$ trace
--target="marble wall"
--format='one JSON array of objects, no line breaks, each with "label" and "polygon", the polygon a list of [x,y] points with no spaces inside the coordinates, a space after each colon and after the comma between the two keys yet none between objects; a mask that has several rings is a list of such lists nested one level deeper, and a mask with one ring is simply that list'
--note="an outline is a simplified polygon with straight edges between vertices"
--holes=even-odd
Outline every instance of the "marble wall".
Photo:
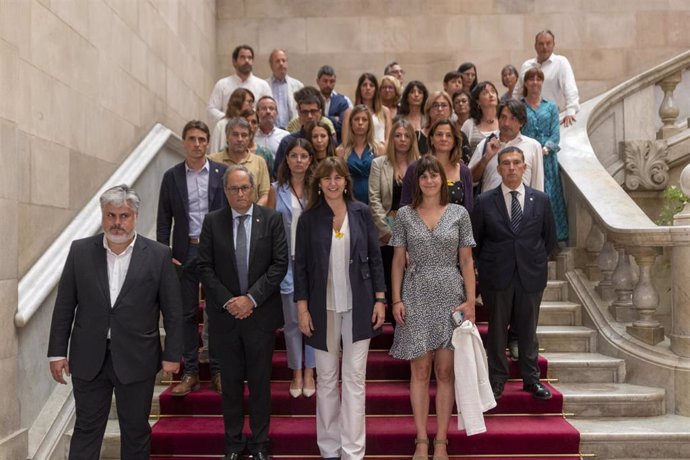
[{"label": "marble wall", "polygon": [[477,64],[479,78],[492,80],[501,90],[500,71],[503,65],[511,63],[519,67],[524,60],[534,56],[533,46],[535,32],[547,28],[556,34],[556,52],[567,56],[573,66],[583,101],[638,73],[689,48],[690,38],[685,26],[690,19],[690,3],[685,0],[325,0],[217,0],[217,78],[232,73],[231,52],[240,42],[252,45],[256,50],[255,71],[261,77],[269,76],[268,56],[273,48],[280,47],[289,50],[290,74],[308,84],[314,83],[318,66],[328,63],[336,67],[339,91],[352,96],[357,77],[366,70],[381,75],[386,64],[395,59],[407,70],[406,80],[421,79],[431,88],[441,88],[443,75],[466,60]]},{"label": "marble wall", "polygon": [[[5,389],[0,396],[0,458],[26,458],[27,440],[20,393],[26,398],[33,382],[18,380],[18,333],[12,320],[17,307],[17,281],[131,150],[157,121],[179,132],[187,119],[204,117],[206,101],[215,79],[216,51],[216,0],[1,0],[0,5],[0,212],[0,231],[3,247],[0,269],[0,371]],[[50,379],[46,364],[45,372],[35,379]],[[43,360],[44,346],[39,353]]]}]

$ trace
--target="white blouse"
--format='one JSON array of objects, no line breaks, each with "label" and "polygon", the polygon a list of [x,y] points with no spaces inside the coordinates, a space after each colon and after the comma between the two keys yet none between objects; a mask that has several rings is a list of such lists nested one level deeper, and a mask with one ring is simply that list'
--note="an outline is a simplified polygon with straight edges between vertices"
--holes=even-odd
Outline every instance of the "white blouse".
[{"label": "white blouse", "polygon": [[332,238],[329,262],[329,269],[327,287],[327,310],[339,313],[346,313],[352,309],[352,293],[350,287],[349,267],[350,255],[350,241],[348,217],[346,213],[339,235],[340,237],[337,236],[335,230],[332,230]]}]

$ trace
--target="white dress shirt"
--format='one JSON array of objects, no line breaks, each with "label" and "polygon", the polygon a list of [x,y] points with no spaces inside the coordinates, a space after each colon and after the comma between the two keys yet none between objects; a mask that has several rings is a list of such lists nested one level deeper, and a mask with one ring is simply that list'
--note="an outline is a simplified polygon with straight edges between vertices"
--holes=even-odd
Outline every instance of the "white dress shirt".
[{"label": "white dress shirt", "polygon": [[[542,191],[544,190],[544,177],[543,152],[540,144],[535,140],[519,133],[513,140],[500,143],[499,151],[508,146],[514,146],[520,148],[523,152],[525,157],[526,169],[523,176],[523,182],[527,185],[535,189]],[[490,190],[497,187],[503,181],[497,169],[498,163],[498,153],[489,160],[484,170],[482,178],[482,192]],[[472,168],[481,161],[484,145],[487,139],[483,139],[477,146],[471,158],[468,166]]]},{"label": "white dress shirt", "polygon": [[535,57],[524,62],[520,70],[520,75],[513,92],[513,97],[518,100],[523,97],[523,93],[524,75],[528,69],[539,66],[544,74],[544,80],[541,95],[544,99],[550,100],[556,103],[560,111],[565,111],[565,116],[571,116],[576,114],[580,110],[579,101],[579,94],[572,68],[567,58],[563,56],[553,54],[542,63],[538,63]]},{"label": "white dress shirt", "polygon": [[520,205],[520,208],[524,211],[525,189],[524,184],[521,183],[519,187],[515,189],[511,189],[502,182],[501,185],[501,189],[507,209],[508,213],[509,219],[512,219],[512,196],[511,192],[516,190],[517,194],[517,198]]},{"label": "white dress shirt", "polygon": [[261,146],[266,148],[272,152],[275,157],[276,153],[281,141],[285,136],[289,135],[288,131],[276,127],[272,127],[274,128],[266,135],[259,127],[256,131],[254,135],[254,141],[257,146]]},{"label": "white dress shirt", "polygon": [[264,96],[272,96],[271,88],[266,81],[251,74],[246,80],[242,81],[237,75],[233,75],[220,79],[215,85],[209,99],[207,110],[209,120],[213,125],[223,118],[226,110],[228,101],[232,93],[238,88],[244,88],[249,90],[253,93],[255,102]]}]

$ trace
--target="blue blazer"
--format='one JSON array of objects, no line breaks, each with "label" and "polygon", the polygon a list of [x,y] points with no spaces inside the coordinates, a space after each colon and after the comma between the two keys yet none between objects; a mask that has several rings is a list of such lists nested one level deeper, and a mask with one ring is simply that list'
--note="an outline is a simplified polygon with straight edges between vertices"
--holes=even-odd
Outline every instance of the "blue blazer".
[{"label": "blue blazer", "polygon": [[342,143],[342,124],[345,113],[350,107],[345,96],[341,94],[333,92],[331,95],[331,100],[327,116],[332,122],[336,131],[338,144]]},{"label": "blue blazer", "polygon": [[[313,347],[327,352],[327,318],[326,309],[327,285],[332,234],[333,211],[323,200],[313,208],[305,212],[298,221],[294,270],[294,301],[307,300],[314,327],[314,334],[305,341]],[[368,207],[360,202],[346,202],[350,232],[350,287],[352,292],[353,314],[353,341],[369,339],[380,331],[373,331],[371,320],[375,298],[375,292],[385,292],[386,290],[378,238],[378,232]]]},{"label": "blue blazer", "polygon": [[546,194],[529,187],[525,186],[525,199],[521,226],[516,234],[511,228],[509,216],[500,185],[498,187],[480,194],[476,199],[471,218],[476,246],[474,250],[476,259],[480,285],[482,289],[499,290],[506,289],[516,271],[522,286],[526,292],[537,292],[546,288],[548,271],[548,257],[556,244],[555,223],[549,200]]},{"label": "blue blazer", "polygon": [[[292,254],[292,249],[290,245],[291,241],[292,217],[292,193],[289,184],[280,185],[277,181],[272,184],[276,193],[276,210],[281,214],[285,231],[285,236],[288,248],[288,254]],[[281,283],[281,294],[288,294],[293,293],[294,289],[293,276],[293,262],[291,257],[289,257],[288,269],[285,277]],[[301,201],[302,205],[306,208],[306,201],[303,197]]]},{"label": "blue blazer", "polygon": [[[185,264],[189,247],[189,204],[187,188],[185,163],[184,161],[167,170],[163,177],[160,190],[157,217],[157,228],[156,237],[157,241],[169,246],[172,232],[172,257]],[[209,160],[209,176],[208,199],[209,212],[228,207],[227,199],[223,190],[222,177],[228,166]]]}]

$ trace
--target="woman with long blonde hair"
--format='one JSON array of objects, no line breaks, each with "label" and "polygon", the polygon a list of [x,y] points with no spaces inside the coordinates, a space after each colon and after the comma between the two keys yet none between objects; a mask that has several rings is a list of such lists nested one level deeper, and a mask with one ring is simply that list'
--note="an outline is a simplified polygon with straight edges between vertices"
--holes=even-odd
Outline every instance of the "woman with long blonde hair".
[{"label": "woman with long blonde hair", "polygon": [[355,106],[350,112],[348,119],[347,131],[344,135],[344,142],[336,149],[336,155],[344,159],[347,163],[354,185],[353,193],[356,199],[366,204],[369,202],[368,193],[368,181],[370,173],[371,164],[374,158],[383,152],[383,146],[375,141],[372,114],[366,105],[361,104]]}]

